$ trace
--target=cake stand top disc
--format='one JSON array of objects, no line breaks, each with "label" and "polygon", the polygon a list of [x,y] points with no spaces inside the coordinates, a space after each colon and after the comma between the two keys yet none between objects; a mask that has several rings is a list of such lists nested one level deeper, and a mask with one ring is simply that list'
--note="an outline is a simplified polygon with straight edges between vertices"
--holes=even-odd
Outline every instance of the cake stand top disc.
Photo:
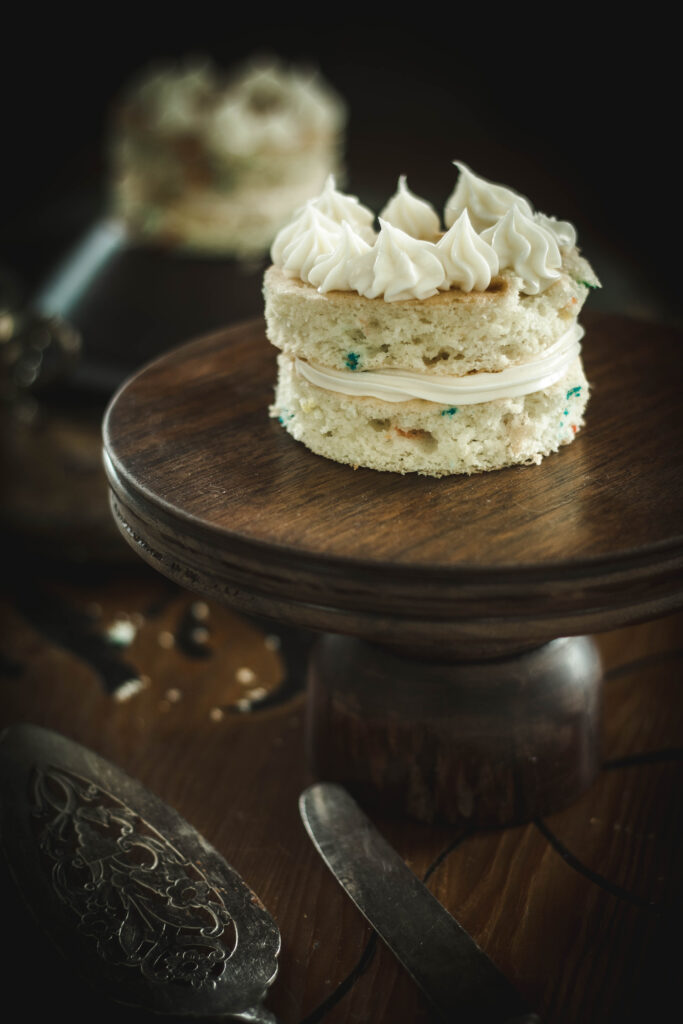
[{"label": "cake stand top disc", "polygon": [[683,452],[679,403],[683,339],[676,329],[612,316],[585,315],[584,364],[592,392],[584,428],[573,443],[534,465],[440,479],[351,468],[319,457],[292,439],[268,413],[276,375],[276,352],[266,339],[261,319],[241,324],[175,349],[141,370],[113,397],[104,422],[105,460],[115,516],[124,535],[146,560],[179,583],[249,612],[315,628],[363,635],[384,642],[419,646],[466,641],[491,651],[490,643],[541,642],[554,636],[601,630],[662,614],[683,603]]}]

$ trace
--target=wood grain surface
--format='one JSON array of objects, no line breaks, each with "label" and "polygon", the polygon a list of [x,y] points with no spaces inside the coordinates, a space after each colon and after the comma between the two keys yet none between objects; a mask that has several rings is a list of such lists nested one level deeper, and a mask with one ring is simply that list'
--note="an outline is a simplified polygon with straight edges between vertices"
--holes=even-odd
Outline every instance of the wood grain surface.
[{"label": "wood grain surface", "polygon": [[[3,640],[0,667],[0,725],[24,720],[55,729],[99,752],[142,781],[198,828],[240,873],[273,914],[283,935],[279,973],[266,1001],[283,1024],[426,1024],[431,1018],[419,992],[340,889],[311,846],[296,811],[299,791],[311,781],[303,750],[303,664],[310,636],[239,616],[214,602],[203,602],[140,566],[73,578],[73,569],[6,579],[0,614]],[[669,1002],[677,993],[679,916],[683,909],[681,788],[683,756],[683,703],[680,695],[683,613],[596,637],[606,669],[604,759],[598,782],[568,809],[520,828],[469,833],[459,828],[422,825],[373,812],[373,819],[400,854],[538,1010],[546,1024],[622,1024],[669,1019]],[[80,987],[76,964],[45,946],[40,927],[3,887],[4,927],[13,940],[3,953],[6,979],[30,978],[30,986],[16,989],[37,1020],[63,1015],[76,1024],[97,1020],[126,1024],[151,1024],[132,1008],[114,1009]]]},{"label": "wood grain surface", "polygon": [[557,636],[601,630],[664,613],[681,605],[683,466],[679,404],[681,340],[676,330],[605,315],[586,316],[585,364],[592,391],[585,428],[573,444],[532,467],[517,467],[470,477],[430,478],[356,470],[321,458],[294,441],[266,414],[275,379],[275,350],[266,342],[262,321],[252,321],[178,348],[137,374],[112,400],[105,423],[104,438],[114,510],[123,533],[144,558],[171,578],[251,613],[268,614],[282,621],[419,647],[543,641]]}]

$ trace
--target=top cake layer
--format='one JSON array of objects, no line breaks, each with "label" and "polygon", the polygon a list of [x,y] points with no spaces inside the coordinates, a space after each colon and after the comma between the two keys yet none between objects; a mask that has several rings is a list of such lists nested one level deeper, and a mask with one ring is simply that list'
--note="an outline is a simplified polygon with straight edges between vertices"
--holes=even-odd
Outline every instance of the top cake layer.
[{"label": "top cake layer", "polygon": [[[337,290],[323,294],[308,283],[286,275],[279,267],[271,266],[264,277],[265,312],[269,340],[282,351],[334,369],[369,370],[393,367],[446,375],[499,371],[534,358],[558,341],[574,323],[590,289],[572,276],[569,259],[560,279],[546,292],[528,297],[519,291],[519,279],[508,270],[495,277],[485,291],[450,289],[423,300],[383,301]],[[580,270],[575,261],[572,270]]]},{"label": "top cake layer", "polygon": [[500,371],[536,358],[561,339],[574,324],[591,287],[599,285],[593,270],[579,252],[573,226],[533,211],[528,201],[509,189],[483,181],[462,164],[458,185],[445,206],[445,232],[433,207],[408,191],[404,177],[399,180],[399,189],[380,214],[380,233],[373,229],[374,214],[355,199],[337,191],[330,177],[320,197],[307,203],[277,237],[271,249],[273,264],[263,281],[268,339],[287,354],[333,369],[370,370],[397,368],[447,376]]}]

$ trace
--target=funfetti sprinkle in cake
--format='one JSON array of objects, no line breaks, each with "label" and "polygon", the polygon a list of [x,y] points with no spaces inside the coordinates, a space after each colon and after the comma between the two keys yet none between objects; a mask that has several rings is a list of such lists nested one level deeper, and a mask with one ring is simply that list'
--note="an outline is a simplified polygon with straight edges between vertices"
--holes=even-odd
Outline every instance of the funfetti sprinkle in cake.
[{"label": "funfetti sprinkle in cake", "polygon": [[321,75],[272,60],[251,60],[228,77],[206,59],[183,63],[171,62],[149,69],[130,85],[115,107],[110,144],[114,206],[134,238],[165,247],[250,258],[266,254],[276,234],[303,202],[319,193],[328,174],[341,168],[346,106]]},{"label": "funfetti sprinkle in cake", "polygon": [[589,391],[581,360],[582,329],[577,318],[589,291],[600,284],[589,263],[579,254],[574,226],[535,211],[526,197],[476,176],[464,163],[457,163],[460,177],[444,209],[444,228],[434,207],[411,191],[404,176],[377,218],[355,198],[338,191],[331,175],[319,197],[306,203],[274,240],[263,284],[268,339],[280,350],[275,400],[270,412],[293,437],[317,454],[354,467],[435,476],[474,473],[519,464],[533,464],[572,441],[582,426]]}]

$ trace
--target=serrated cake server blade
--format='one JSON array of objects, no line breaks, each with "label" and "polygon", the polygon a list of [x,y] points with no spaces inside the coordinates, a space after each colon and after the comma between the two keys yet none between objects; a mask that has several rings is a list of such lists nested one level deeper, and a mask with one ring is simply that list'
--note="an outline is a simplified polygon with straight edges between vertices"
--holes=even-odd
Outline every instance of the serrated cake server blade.
[{"label": "serrated cake server blade", "polygon": [[327,865],[360,911],[407,970],[445,1021],[473,1024],[539,1024],[540,1018],[531,1012],[517,992],[468,934],[419,880],[382,836],[343,787],[329,783],[317,783],[302,792],[299,803],[301,817],[308,833]]}]

